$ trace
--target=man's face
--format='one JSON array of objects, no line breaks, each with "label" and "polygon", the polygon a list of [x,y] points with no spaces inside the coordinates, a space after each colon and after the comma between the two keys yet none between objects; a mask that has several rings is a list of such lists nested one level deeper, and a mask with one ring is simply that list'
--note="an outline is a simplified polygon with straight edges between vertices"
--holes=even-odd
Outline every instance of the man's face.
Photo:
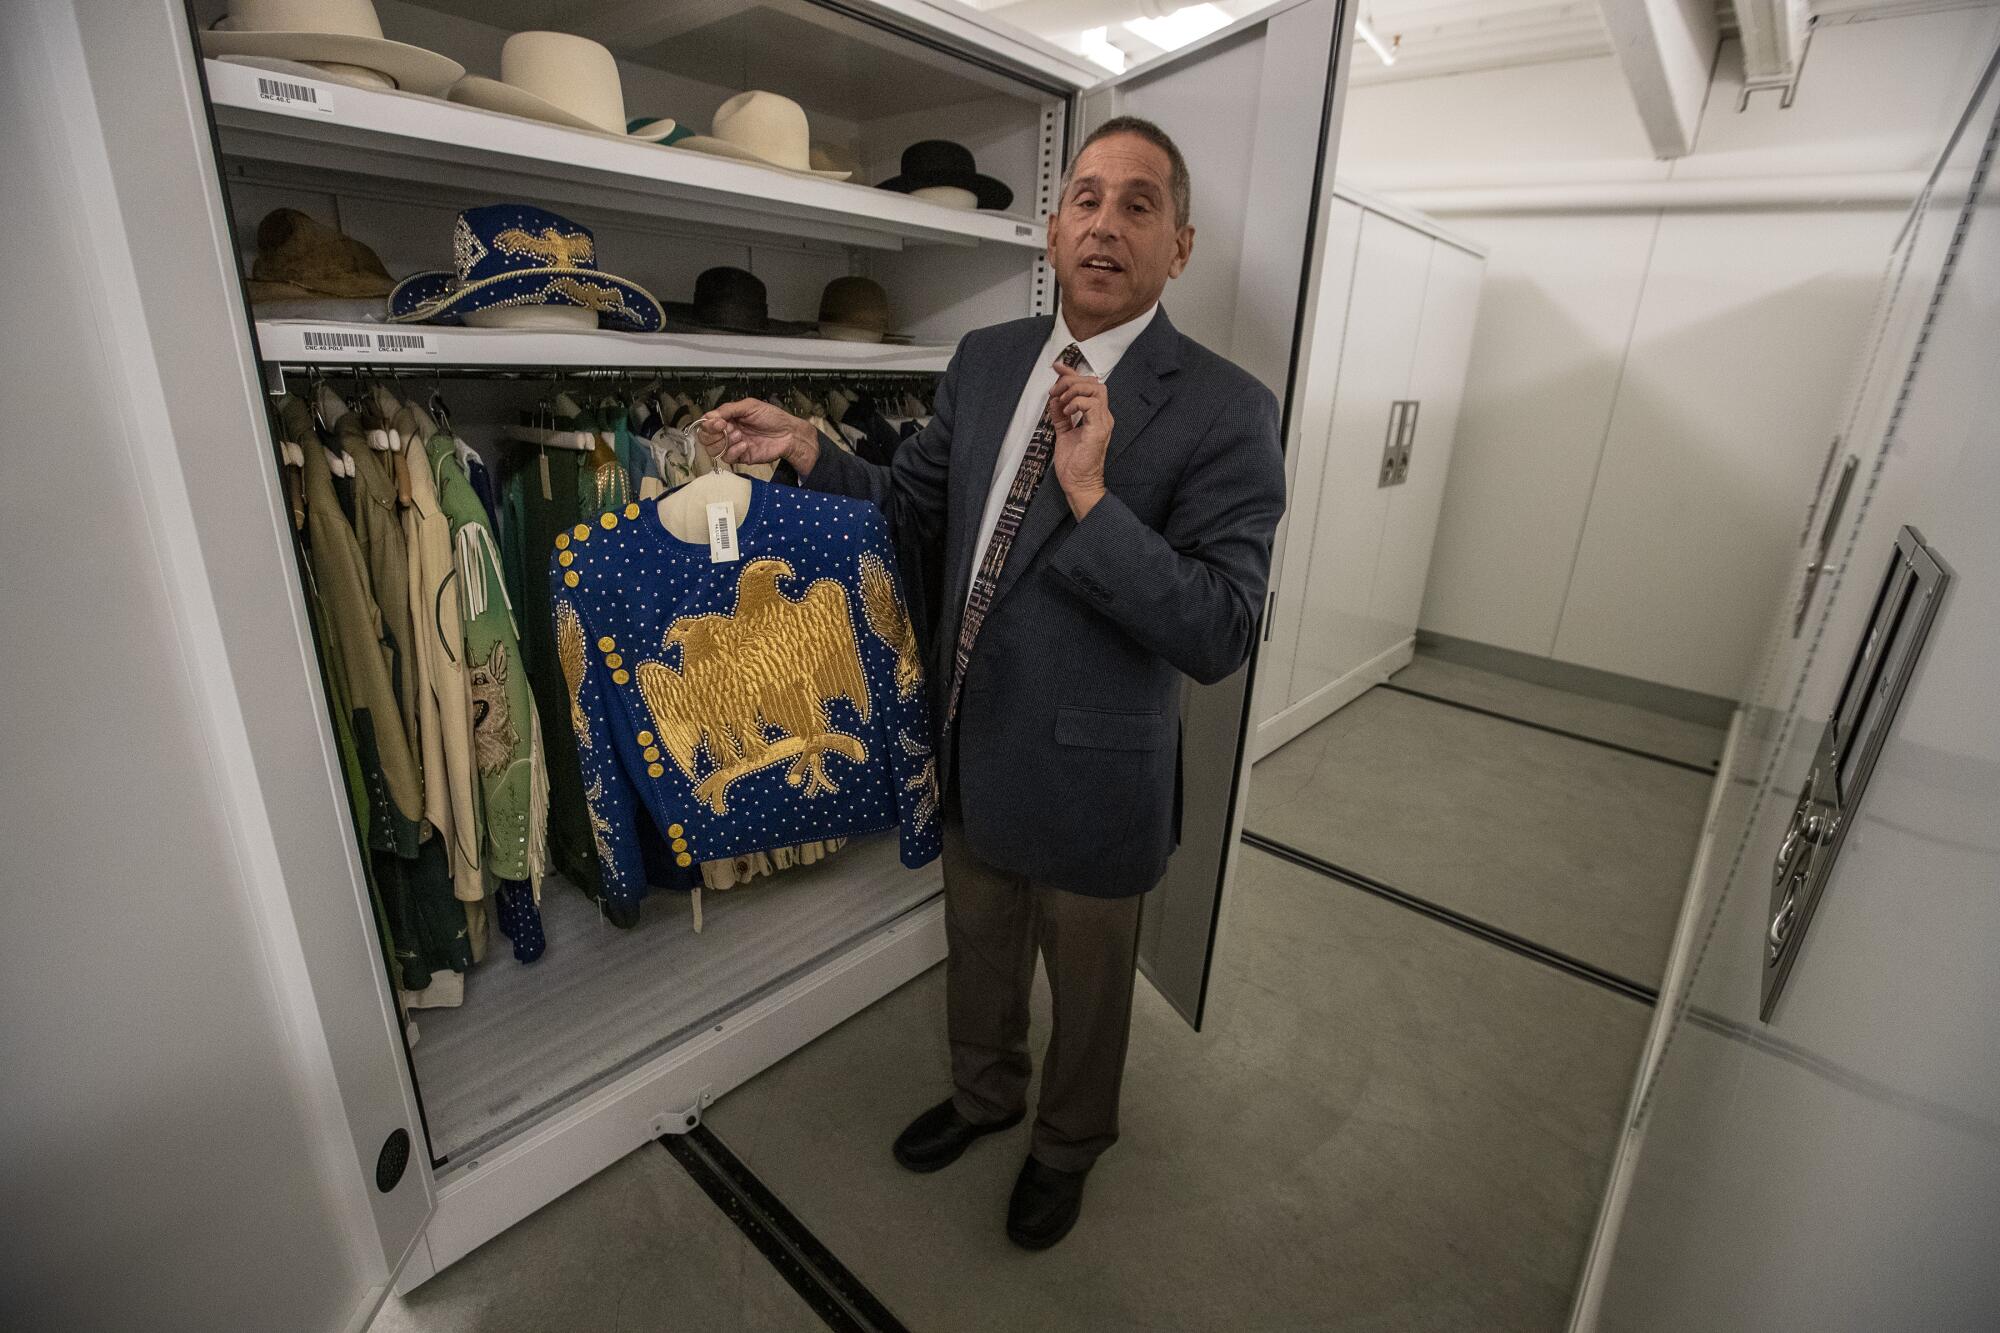
[{"label": "man's face", "polygon": [[1192,250],[1194,228],[1176,225],[1171,188],[1171,166],[1165,151],[1135,134],[1115,134],[1089,145],[1077,160],[1069,186],[1048,229],[1048,257],[1062,287],[1064,310],[1074,332],[1085,338],[1137,316],[1159,299],[1167,281],[1183,272]]}]

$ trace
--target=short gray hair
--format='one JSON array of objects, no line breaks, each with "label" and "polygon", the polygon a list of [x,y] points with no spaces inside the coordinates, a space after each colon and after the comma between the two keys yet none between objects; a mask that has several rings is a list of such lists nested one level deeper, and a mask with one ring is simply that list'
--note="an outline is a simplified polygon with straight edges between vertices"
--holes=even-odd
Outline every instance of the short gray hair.
[{"label": "short gray hair", "polygon": [[1076,163],[1090,146],[1100,140],[1119,134],[1135,135],[1160,149],[1167,157],[1170,167],[1169,180],[1177,227],[1187,226],[1191,213],[1191,176],[1184,157],[1172,138],[1154,122],[1137,116],[1119,116],[1105,122],[1089,134],[1070,163],[1062,182],[1062,198],[1066,199],[1074,177]]}]

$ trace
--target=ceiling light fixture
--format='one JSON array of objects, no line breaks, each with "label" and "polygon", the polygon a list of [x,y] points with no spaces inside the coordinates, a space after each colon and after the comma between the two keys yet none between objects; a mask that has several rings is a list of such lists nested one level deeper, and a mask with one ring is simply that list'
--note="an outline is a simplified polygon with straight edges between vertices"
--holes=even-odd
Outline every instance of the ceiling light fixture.
[{"label": "ceiling light fixture", "polygon": [[1143,17],[1125,21],[1122,27],[1166,51],[1173,51],[1225,27],[1232,21],[1229,15],[1214,4],[1201,3],[1186,6],[1159,18]]},{"label": "ceiling light fixture", "polygon": [[1108,27],[1101,26],[1082,31],[1078,36],[1080,54],[1114,73],[1123,73],[1127,64],[1127,53],[1108,40]]},{"label": "ceiling light fixture", "polygon": [[1394,66],[1397,59],[1397,48],[1400,44],[1400,34],[1395,38],[1394,45],[1385,44],[1366,17],[1357,19],[1356,28],[1357,33],[1376,54],[1384,66]]}]

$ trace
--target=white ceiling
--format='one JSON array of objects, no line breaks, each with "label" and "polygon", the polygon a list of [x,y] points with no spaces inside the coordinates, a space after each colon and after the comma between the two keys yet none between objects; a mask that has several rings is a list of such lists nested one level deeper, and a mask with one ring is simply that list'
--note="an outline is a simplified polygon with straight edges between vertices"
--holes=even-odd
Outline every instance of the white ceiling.
[{"label": "white ceiling", "polygon": [[1367,47],[1357,42],[1352,71],[1356,84],[1608,54],[1610,47],[1597,0],[1361,0],[1360,15],[1396,53],[1395,66],[1384,66]]},{"label": "white ceiling", "polygon": [[[1359,0],[1359,11],[1385,43],[1395,43],[1396,64],[1387,67],[1357,38],[1352,69],[1355,84],[1364,84],[1611,54],[1598,0]],[[1821,22],[1847,22],[1985,3],[1999,0],[1809,0],[1811,9]],[[1045,38],[1076,50],[1078,24],[1060,17],[1038,17],[1068,7],[1037,2],[1022,5],[1016,0],[957,0],[1020,23]],[[1112,21],[1106,37],[1136,61],[1158,53],[1158,48]],[[1270,0],[1217,0],[1217,8],[1238,19],[1265,6]],[[1732,0],[1715,0],[1721,31],[1732,35],[1737,28]],[[1166,0],[1127,0],[1131,15],[1171,8]],[[1105,3],[1075,6],[1101,25]]]}]

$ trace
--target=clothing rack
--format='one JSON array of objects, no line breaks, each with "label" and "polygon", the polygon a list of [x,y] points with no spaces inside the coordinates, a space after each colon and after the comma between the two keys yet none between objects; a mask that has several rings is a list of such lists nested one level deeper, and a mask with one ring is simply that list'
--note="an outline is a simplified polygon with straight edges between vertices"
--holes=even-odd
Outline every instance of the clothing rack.
[{"label": "clothing rack", "polygon": [[892,387],[928,386],[938,380],[940,372],[822,369],[788,371],[760,368],[747,370],[622,367],[515,367],[486,365],[338,363],[331,364],[266,362],[266,390],[273,398],[287,392],[286,377],[412,380],[467,379],[556,382],[564,381],[710,383],[824,382],[859,387]]}]

